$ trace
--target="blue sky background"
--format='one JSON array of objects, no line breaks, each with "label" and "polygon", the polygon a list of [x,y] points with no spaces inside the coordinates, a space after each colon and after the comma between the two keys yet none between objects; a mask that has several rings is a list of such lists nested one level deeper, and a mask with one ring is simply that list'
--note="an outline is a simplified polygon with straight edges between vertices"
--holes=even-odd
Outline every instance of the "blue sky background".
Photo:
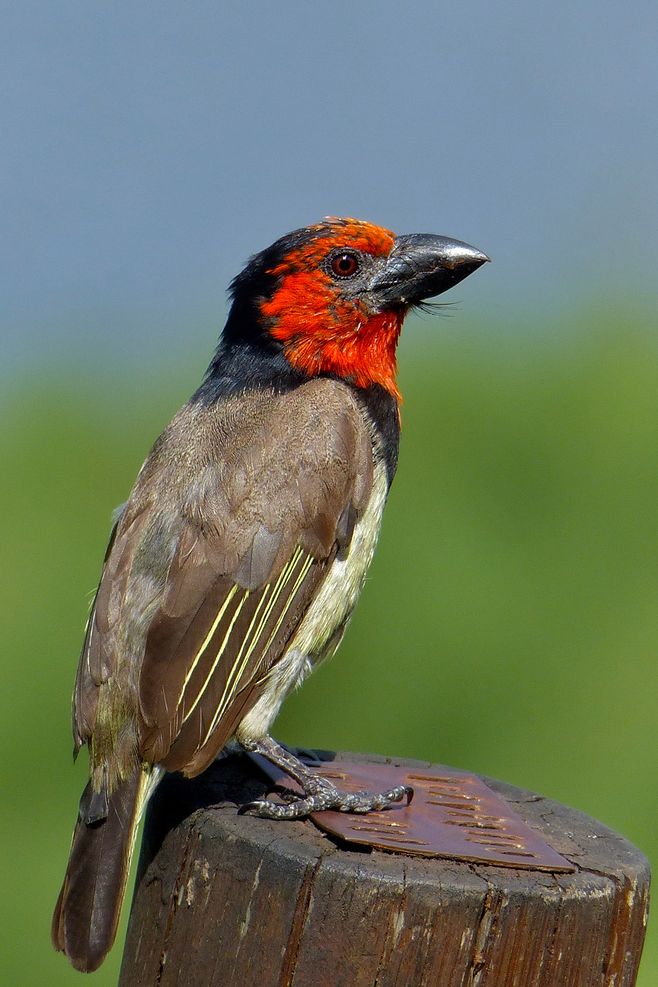
[{"label": "blue sky background", "polygon": [[471,1],[467,4],[360,2],[253,4],[142,2],[103,4],[27,0],[3,5],[0,67],[2,142],[0,297],[3,367],[12,374],[49,362],[128,368],[148,357],[173,360],[198,347],[204,358],[224,316],[226,285],[248,256],[283,232],[328,214],[353,214],[404,232],[429,230],[464,238],[489,252],[496,263],[453,294],[470,317],[507,324],[557,330],[572,308],[584,302],[653,307],[658,260],[657,129],[656,125],[658,8],[653,0],[537,3]]}]

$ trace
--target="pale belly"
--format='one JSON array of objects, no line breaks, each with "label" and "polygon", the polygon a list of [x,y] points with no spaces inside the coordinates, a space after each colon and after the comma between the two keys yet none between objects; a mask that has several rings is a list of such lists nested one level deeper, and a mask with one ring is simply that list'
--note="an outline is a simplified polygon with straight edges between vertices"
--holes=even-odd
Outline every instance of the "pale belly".
[{"label": "pale belly", "polygon": [[287,693],[293,688],[299,686],[307,674],[322,660],[334,653],[361,592],[376,546],[388,489],[385,467],[381,464],[376,466],[371,497],[366,509],[355,527],[349,551],[345,559],[335,561],[299,626],[288,650],[267,676],[266,690],[239,725],[236,735],[238,740],[254,740],[267,734]]}]

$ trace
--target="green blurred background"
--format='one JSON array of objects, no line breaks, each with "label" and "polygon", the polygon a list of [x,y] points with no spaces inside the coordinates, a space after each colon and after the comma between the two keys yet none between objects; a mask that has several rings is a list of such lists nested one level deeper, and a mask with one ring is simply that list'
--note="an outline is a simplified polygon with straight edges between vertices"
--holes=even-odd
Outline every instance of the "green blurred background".
[{"label": "green blurred background", "polygon": [[[401,384],[405,396],[401,458],[371,576],[342,650],[286,704],[275,733],[286,742],[434,759],[528,787],[586,811],[621,832],[657,860],[655,762],[658,519],[655,498],[658,469],[658,350],[654,313],[608,309],[578,313],[555,334],[469,323],[465,317],[410,319],[401,345]],[[69,700],[87,606],[96,580],[113,507],[124,499],[153,437],[194,387],[204,359],[200,352],[181,364],[152,366],[149,378],[40,372],[5,395],[0,435],[3,470],[3,636],[5,652],[3,730],[3,978],[5,983],[62,985],[82,982],[49,947],[48,924],[62,874],[85,764],[70,764]],[[649,987],[658,982],[656,934],[650,931],[640,984]],[[120,945],[93,981],[99,985],[116,983]]]}]

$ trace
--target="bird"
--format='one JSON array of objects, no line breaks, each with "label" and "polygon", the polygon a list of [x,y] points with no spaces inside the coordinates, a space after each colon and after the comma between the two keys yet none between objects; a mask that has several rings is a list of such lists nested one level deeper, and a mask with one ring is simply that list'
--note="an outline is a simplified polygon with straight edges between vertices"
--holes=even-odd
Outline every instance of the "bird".
[{"label": "bird", "polygon": [[396,235],[382,226],[349,218],[331,217],[284,235],[251,259],[230,285],[230,309],[220,340],[200,386],[159,436],[139,472],[127,502],[117,511],[85,632],[73,695],[74,756],[87,745],[90,777],[81,798],[66,873],[53,916],[52,942],[79,971],[95,971],[114,943],[141,811],[165,771],[191,778],[203,772],[228,744],[265,756],[300,784],[303,794],[282,804],[263,798],[240,808],[242,812],[274,819],[299,819],[321,808],[365,813],[411,797],[405,785],[380,793],[342,793],[270,736],[270,728],[286,695],[338,647],[364,583],[375,548],[388,492],[397,468],[401,399],[396,380],[396,348],[406,313],[463,280],[489,259],[483,252],[459,240],[431,234]]}]

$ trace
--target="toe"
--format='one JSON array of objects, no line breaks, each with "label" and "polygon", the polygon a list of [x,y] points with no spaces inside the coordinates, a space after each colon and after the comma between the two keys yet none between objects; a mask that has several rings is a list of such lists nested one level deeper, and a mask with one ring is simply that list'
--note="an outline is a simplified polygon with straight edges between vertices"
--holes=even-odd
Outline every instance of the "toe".
[{"label": "toe", "polygon": [[259,807],[263,804],[257,801],[253,801],[239,806],[236,812],[240,815],[257,815]]}]

